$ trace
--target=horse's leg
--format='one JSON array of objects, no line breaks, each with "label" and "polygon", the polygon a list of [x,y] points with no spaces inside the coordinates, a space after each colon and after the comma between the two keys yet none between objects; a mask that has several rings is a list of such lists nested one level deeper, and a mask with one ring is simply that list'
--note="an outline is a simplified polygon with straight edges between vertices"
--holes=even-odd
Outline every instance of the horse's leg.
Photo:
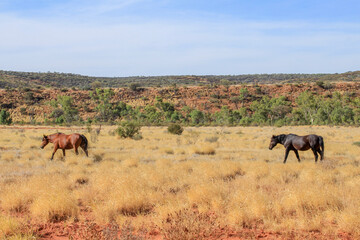
[{"label": "horse's leg", "polygon": [[286,148],[284,161],[282,162],[285,164],[287,160],[288,154],[289,154],[290,148],[288,148],[290,147]]},{"label": "horse's leg", "polygon": [[78,150],[78,146],[75,145],[74,147],[76,155],[78,155],[79,154]]},{"label": "horse's leg", "polygon": [[62,149],[63,153],[64,158],[65,156],[65,149]]},{"label": "horse's leg", "polygon": [[298,162],[300,162],[300,158],[297,150],[295,148],[294,150],[295,154],[298,160]]},{"label": "horse's leg", "polygon": [[317,150],[314,148],[312,148],[312,150],[314,154],[315,158],[315,162],[319,161],[318,160]]},{"label": "horse's leg", "polygon": [[325,150],[321,149],[320,145],[316,150],[319,154],[320,155],[320,159],[322,162],[323,159],[324,151]]},{"label": "horse's leg", "polygon": [[58,148],[58,145],[56,144],[55,143],[54,148],[52,155],[51,160],[53,160],[54,155],[56,152]]},{"label": "horse's leg", "polygon": [[322,162],[323,158],[323,154],[321,150],[319,149],[316,151],[318,152],[320,156],[320,159]]},{"label": "horse's leg", "polygon": [[84,151],[85,152],[87,157],[88,157],[88,149],[87,151],[88,145],[87,140],[85,136],[82,135],[81,141],[82,139],[80,146]]}]

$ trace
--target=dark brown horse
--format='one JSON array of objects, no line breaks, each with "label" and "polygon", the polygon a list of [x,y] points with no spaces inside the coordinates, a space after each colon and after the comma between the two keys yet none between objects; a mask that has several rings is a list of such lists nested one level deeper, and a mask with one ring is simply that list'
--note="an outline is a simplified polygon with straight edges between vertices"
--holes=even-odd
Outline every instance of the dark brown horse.
[{"label": "dark brown horse", "polygon": [[317,135],[313,135],[299,136],[294,134],[290,134],[286,135],[282,134],[277,136],[273,135],[270,142],[269,149],[272,150],[278,143],[283,144],[286,149],[285,154],[285,158],[283,162],[285,164],[290,150],[294,151],[296,156],[298,160],[299,163],[300,161],[299,155],[297,150],[304,151],[311,149],[313,151],[315,158],[315,162],[317,162],[318,158],[318,154],[316,153],[319,153],[321,157],[321,160],[323,160],[324,154],[324,144],[323,137]]},{"label": "dark brown horse", "polygon": [[63,154],[65,157],[65,150],[68,149],[75,149],[75,152],[78,156],[78,148],[79,146],[83,149],[86,154],[87,157],[88,155],[88,150],[87,152],[88,143],[87,138],[83,135],[76,133],[75,133],[68,135],[61,133],[54,133],[56,134],[47,135],[49,136],[44,135],[42,140],[41,149],[43,149],[49,142],[54,144],[54,150],[51,159],[52,161],[55,153],[58,149],[62,149],[63,150]]}]

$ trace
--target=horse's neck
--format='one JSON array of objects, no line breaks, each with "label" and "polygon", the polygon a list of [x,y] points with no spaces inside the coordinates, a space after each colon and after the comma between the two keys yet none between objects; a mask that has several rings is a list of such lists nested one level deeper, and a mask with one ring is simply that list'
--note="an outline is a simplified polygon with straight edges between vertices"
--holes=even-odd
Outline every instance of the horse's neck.
[{"label": "horse's neck", "polygon": [[56,138],[59,136],[59,133],[55,133],[57,134],[53,134],[48,136],[49,142],[51,142],[52,143],[55,139]]},{"label": "horse's neck", "polygon": [[288,136],[289,135],[282,135],[280,139],[280,142],[283,146],[285,142]]}]

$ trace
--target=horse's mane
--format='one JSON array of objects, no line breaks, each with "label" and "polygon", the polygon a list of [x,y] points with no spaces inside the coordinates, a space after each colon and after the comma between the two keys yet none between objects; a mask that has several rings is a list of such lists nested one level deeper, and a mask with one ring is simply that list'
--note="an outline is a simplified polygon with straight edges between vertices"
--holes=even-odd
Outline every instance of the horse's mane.
[{"label": "horse's mane", "polygon": [[277,136],[277,139],[280,143],[284,143],[283,142],[287,135],[283,134],[281,134]]},{"label": "horse's mane", "polygon": [[278,141],[282,143],[283,144],[285,140],[288,136],[298,136],[298,135],[290,133],[291,134],[282,134],[277,136]]},{"label": "horse's mane", "polygon": [[65,133],[58,132],[60,133],[56,133],[48,135],[47,137],[52,137],[64,134]]},{"label": "horse's mane", "polygon": [[59,133],[55,133],[48,136],[57,135],[63,134],[65,133],[57,132]]}]

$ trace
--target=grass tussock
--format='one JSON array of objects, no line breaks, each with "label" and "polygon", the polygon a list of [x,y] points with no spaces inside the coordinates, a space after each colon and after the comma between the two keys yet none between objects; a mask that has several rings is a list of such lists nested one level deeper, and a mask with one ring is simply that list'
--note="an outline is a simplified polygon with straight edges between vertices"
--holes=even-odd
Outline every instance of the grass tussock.
[{"label": "grass tussock", "polygon": [[71,192],[63,189],[58,189],[53,188],[48,190],[48,191],[43,193],[33,201],[29,209],[32,216],[39,219],[43,221],[56,222],[64,220],[71,218],[77,217],[78,213],[78,208],[76,200],[72,195]]},{"label": "grass tussock", "polygon": [[197,146],[193,148],[193,152],[196,154],[203,155],[215,155],[216,152],[214,147],[206,145],[202,146],[197,147],[199,146]]},{"label": "grass tussock", "polygon": [[0,215],[0,238],[3,239],[7,239],[11,236],[15,235],[19,233],[22,225],[20,221],[15,218],[7,216]]}]

